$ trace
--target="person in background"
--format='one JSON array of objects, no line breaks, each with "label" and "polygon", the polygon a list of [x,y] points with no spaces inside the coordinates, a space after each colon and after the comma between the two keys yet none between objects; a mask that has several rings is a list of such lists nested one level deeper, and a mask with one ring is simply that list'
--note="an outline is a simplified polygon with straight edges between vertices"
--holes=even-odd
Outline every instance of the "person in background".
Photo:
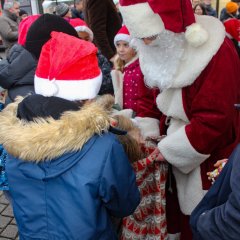
[{"label": "person in background", "polygon": [[117,11],[121,20],[121,23],[123,21],[122,16],[119,10],[119,0],[113,0],[114,3]]},{"label": "person in background", "polygon": [[211,2],[213,1],[209,0],[203,0],[203,2],[205,6],[207,15],[215,17],[217,17],[217,13],[215,9],[212,7]]},{"label": "person in background", "polygon": [[223,23],[225,27],[227,37],[229,37],[233,42],[236,49],[238,53],[239,58],[240,56],[240,20],[235,18],[230,18],[226,20]]},{"label": "person in background", "polygon": [[83,0],[84,8],[84,18],[87,24],[94,33],[94,42],[103,55],[109,60],[113,61],[116,53],[116,49],[114,43],[114,38],[118,31],[121,27],[121,21],[119,16],[116,10],[116,8],[112,0]]},{"label": "person in background", "polygon": [[225,10],[226,8],[226,13],[224,17],[223,22],[229,19],[234,18],[238,18],[238,13],[239,5],[237,3],[233,2],[228,2],[226,5]]},{"label": "person in background", "polygon": [[193,9],[195,14],[200,15],[207,15],[206,11],[205,6],[204,4],[196,4],[194,8]]},{"label": "person in background", "polygon": [[[101,87],[99,93],[99,95],[109,94],[113,94],[113,87],[111,73],[111,66],[109,62],[103,54],[98,50],[97,54],[99,66],[102,72],[103,76]],[[82,20],[78,18],[74,19],[70,19],[69,23],[74,27],[78,34],[79,38],[84,40],[87,41],[93,42],[94,36],[92,31],[83,20]]]},{"label": "person in background", "polygon": [[200,0],[192,0],[192,7],[194,8],[196,4],[199,4],[203,2]]},{"label": "person in background", "polygon": [[45,0],[42,2],[43,12],[44,13],[46,13],[55,14],[56,2],[51,0]]},{"label": "person in background", "polygon": [[58,3],[55,9],[55,14],[63,18],[68,21],[69,21],[72,16],[71,10],[69,6],[70,5],[68,5],[64,3]]},{"label": "person in background", "polygon": [[[101,85],[101,74],[96,57],[97,49],[93,44],[61,32],[52,32],[50,40],[43,46],[35,75],[34,84],[36,95],[31,95],[8,106],[0,115],[0,141],[8,153],[8,158],[6,162],[6,169],[15,217],[19,232],[19,239],[59,239],[63,240],[76,239],[92,239],[117,240],[117,235],[111,222],[111,216],[121,218],[134,212],[140,201],[140,195],[136,183],[136,177],[123,147],[115,135],[109,131],[111,118],[103,108],[93,100],[97,95]],[[2,138],[7,133],[8,138]]]},{"label": "person in background", "polygon": [[28,17],[22,21],[19,26],[19,36],[18,43],[13,46],[7,59],[0,62],[0,84],[3,88],[8,90],[8,94],[6,100],[6,104],[13,102],[17,96],[24,96],[35,93],[34,88],[34,77],[38,60],[40,56],[40,54],[42,47],[50,38],[50,33],[53,31],[64,32],[68,34],[73,36],[78,37],[77,33],[71,25],[66,21],[62,18],[58,16],[50,14],[44,14],[41,16],[37,15],[33,15]]},{"label": "person in background", "polygon": [[83,0],[75,0],[74,2],[74,6],[71,10],[72,16],[72,18],[79,18],[83,20],[84,20],[83,9]]},{"label": "person in background", "polygon": [[[223,22],[230,17],[229,16],[229,15],[226,9],[226,7],[222,9],[220,15],[220,20]],[[236,3],[238,6],[238,10],[240,5],[240,0],[231,0],[232,3]],[[236,16],[238,19],[240,17],[239,14],[239,12]]]},{"label": "person in background", "polygon": [[28,14],[25,10],[21,9],[20,10],[19,14],[20,20],[21,21],[27,17],[28,15]]},{"label": "person in background", "polygon": [[16,43],[17,43],[18,37],[18,20],[20,8],[20,5],[18,1],[10,0],[6,2],[5,2],[3,10],[2,16],[0,16],[0,33],[4,46],[6,47],[5,52],[5,53],[7,57],[12,46]]}]

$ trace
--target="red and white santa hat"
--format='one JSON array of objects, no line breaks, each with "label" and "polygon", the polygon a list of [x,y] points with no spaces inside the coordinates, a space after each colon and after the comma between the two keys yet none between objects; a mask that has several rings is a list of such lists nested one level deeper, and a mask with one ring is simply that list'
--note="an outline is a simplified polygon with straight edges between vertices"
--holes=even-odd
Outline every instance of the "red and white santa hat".
[{"label": "red and white santa hat", "polygon": [[123,27],[119,30],[114,39],[114,43],[116,47],[117,42],[120,41],[124,41],[130,43],[130,42],[132,38],[131,39],[130,34],[126,26],[124,25],[125,26],[121,26]]},{"label": "red and white santa hat", "polygon": [[61,32],[51,32],[51,39],[43,46],[37,68],[36,70],[34,82],[35,92],[47,97],[55,96],[69,100],[82,100],[95,98],[99,92],[102,81],[102,74],[98,65],[97,53],[97,49],[94,44],[91,43],[66,34]]},{"label": "red and white santa hat", "polygon": [[125,23],[128,28],[131,35],[136,38],[145,38],[154,36],[159,34],[165,29],[171,31],[175,33],[180,33],[184,32],[187,41],[191,45],[195,47],[200,46],[206,42],[208,38],[208,34],[206,30],[196,23],[192,7],[190,0],[120,0],[120,11],[123,17]]},{"label": "red and white santa hat", "polygon": [[240,21],[239,19],[231,18],[229,19],[225,21],[224,20],[224,25],[226,30],[226,34],[230,39],[234,39],[239,42],[238,43],[240,46]]},{"label": "red and white santa hat", "polygon": [[74,27],[77,32],[87,32],[89,34],[90,40],[92,43],[94,36],[94,35],[92,31],[88,26],[85,21],[84,21],[79,18],[74,18],[76,19],[70,19],[69,23]]}]

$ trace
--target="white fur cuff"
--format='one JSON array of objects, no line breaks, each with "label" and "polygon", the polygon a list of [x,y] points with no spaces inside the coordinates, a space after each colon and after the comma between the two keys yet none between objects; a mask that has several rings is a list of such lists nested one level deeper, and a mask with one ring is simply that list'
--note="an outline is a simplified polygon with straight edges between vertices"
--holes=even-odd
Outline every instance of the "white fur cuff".
[{"label": "white fur cuff", "polygon": [[159,123],[160,122],[156,119],[147,117],[141,118],[143,117],[135,117],[135,119],[137,122],[138,127],[139,127],[144,138],[149,137],[155,137],[160,136]]},{"label": "white fur cuff", "polygon": [[180,128],[180,129],[164,138],[158,145],[159,148],[166,160],[178,169],[185,174],[187,174],[197,167],[199,167],[202,162],[207,159],[210,155],[202,154],[196,151],[193,147],[189,141],[185,131],[185,126],[184,126]]}]

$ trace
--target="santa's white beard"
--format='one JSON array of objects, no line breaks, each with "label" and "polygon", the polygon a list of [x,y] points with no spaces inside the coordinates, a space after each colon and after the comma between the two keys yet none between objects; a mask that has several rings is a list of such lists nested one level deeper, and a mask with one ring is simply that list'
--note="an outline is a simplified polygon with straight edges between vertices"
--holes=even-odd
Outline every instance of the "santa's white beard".
[{"label": "santa's white beard", "polygon": [[170,88],[174,81],[174,76],[179,68],[180,62],[183,57],[184,49],[184,34],[178,34],[165,30],[149,45],[145,45],[143,41],[139,39],[137,39],[132,43],[139,53],[139,57],[141,69],[144,75],[146,85],[150,87],[157,87],[161,90],[165,89]]}]

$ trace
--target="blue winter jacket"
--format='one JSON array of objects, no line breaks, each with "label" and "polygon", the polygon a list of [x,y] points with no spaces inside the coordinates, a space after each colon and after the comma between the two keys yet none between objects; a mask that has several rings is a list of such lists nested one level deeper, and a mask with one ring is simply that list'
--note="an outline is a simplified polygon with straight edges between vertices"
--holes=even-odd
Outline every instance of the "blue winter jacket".
[{"label": "blue winter jacket", "polygon": [[[122,146],[113,134],[106,132],[101,133],[108,125],[107,117],[93,104],[79,111],[66,113],[58,120],[43,120],[26,124],[16,118],[15,107],[16,103],[7,105],[0,117],[1,122],[0,131],[1,140],[9,153],[6,165],[6,170],[8,178],[14,213],[19,231],[20,240],[112,240],[117,239],[110,217],[112,216],[120,218],[132,214],[139,203],[140,197],[138,189],[136,185],[134,172],[124,151]],[[4,137],[4,129],[8,129],[8,137]]]},{"label": "blue winter jacket", "polygon": [[213,185],[205,196],[192,213],[190,220],[190,223],[193,231],[194,239],[203,240],[240,240],[240,170],[240,143],[234,151],[230,157],[227,163],[224,167],[221,173]]}]

